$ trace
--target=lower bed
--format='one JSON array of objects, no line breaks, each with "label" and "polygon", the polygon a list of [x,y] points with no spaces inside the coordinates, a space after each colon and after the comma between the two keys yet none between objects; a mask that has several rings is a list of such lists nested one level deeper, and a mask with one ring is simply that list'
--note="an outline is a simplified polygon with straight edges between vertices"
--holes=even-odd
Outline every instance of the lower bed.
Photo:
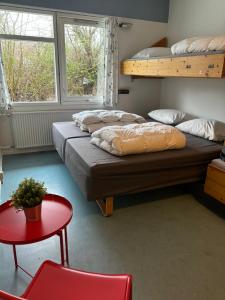
[{"label": "lower bed", "polygon": [[187,134],[187,147],[180,150],[169,150],[161,152],[149,153],[119,157],[110,154],[91,144],[89,135],[83,136],[80,130],[73,124],[77,134],[75,138],[75,131],[70,128],[72,133],[65,133],[66,127],[61,127],[61,132],[55,130],[55,137],[54,139],[57,143],[56,148],[60,155],[59,149],[63,149],[63,156],[65,159],[65,164],[87,200],[108,199],[112,200],[112,196],[139,192],[162,187],[186,183],[202,181],[204,180],[208,163],[213,159],[218,157],[222,147],[220,144]]}]

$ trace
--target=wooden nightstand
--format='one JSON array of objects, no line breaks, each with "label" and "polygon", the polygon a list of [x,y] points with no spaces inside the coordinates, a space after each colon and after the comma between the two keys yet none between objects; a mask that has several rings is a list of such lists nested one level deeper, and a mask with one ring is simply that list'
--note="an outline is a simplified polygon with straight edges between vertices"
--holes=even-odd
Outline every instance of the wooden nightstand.
[{"label": "wooden nightstand", "polygon": [[205,182],[204,188],[204,192],[208,194],[219,201],[225,204],[225,162],[219,159],[215,159],[208,165],[206,181]]}]

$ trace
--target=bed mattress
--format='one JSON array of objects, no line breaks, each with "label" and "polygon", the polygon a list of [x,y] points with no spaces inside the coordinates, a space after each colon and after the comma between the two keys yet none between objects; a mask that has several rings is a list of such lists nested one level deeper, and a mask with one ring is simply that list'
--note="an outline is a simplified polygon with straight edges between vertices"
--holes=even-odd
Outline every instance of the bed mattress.
[{"label": "bed mattress", "polygon": [[[86,137],[90,137],[90,133],[82,131],[81,131],[79,127],[75,126],[74,122],[70,121],[71,122],[57,122],[53,123],[52,127],[52,131],[53,143],[55,147],[55,148],[63,161],[65,160],[65,149],[66,141],[70,139],[77,138]],[[148,122],[155,121],[152,119],[147,119]]]},{"label": "bed mattress", "polygon": [[206,173],[207,165],[212,159],[217,158],[223,145],[187,134],[187,147],[180,150],[169,150],[161,152],[150,153],[117,157],[102,150],[90,143],[90,137],[69,139],[67,140],[65,150],[65,164],[84,195],[89,200],[93,200],[104,197],[139,192],[156,188],[185,183],[200,181],[204,179]]},{"label": "bed mattress", "polygon": [[225,51],[220,50],[216,51],[207,51],[188,53],[180,54],[172,55],[174,54],[162,56],[153,56],[149,58],[133,58],[127,59],[127,61],[131,60],[132,61],[142,61],[154,59],[172,58],[181,57],[187,57],[196,56],[209,55],[220,54],[225,53]]},{"label": "bed mattress", "polygon": [[52,130],[53,142],[58,153],[63,161],[64,161],[65,157],[65,145],[67,140],[73,138],[88,137],[91,135],[87,132],[82,132],[79,128],[75,126],[74,122],[55,122],[54,124],[53,122]]}]

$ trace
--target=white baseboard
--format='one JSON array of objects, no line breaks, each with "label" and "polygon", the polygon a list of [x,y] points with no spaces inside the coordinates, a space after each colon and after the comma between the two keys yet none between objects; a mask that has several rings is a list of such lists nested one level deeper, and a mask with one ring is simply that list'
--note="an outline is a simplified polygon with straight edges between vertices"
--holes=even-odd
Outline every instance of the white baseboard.
[{"label": "white baseboard", "polygon": [[38,147],[26,148],[20,148],[22,149],[13,148],[3,149],[2,151],[2,155],[10,155],[17,154],[30,153],[37,152],[50,151],[54,150],[54,146],[53,145],[51,146]]}]

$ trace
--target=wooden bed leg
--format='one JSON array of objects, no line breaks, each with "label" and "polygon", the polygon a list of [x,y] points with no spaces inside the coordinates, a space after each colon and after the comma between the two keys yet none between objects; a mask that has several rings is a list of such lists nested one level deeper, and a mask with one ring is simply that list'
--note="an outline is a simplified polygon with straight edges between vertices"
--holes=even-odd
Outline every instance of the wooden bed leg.
[{"label": "wooden bed leg", "polygon": [[107,197],[104,199],[96,199],[96,201],[101,210],[102,213],[104,217],[108,217],[112,215],[113,213],[113,197]]}]

